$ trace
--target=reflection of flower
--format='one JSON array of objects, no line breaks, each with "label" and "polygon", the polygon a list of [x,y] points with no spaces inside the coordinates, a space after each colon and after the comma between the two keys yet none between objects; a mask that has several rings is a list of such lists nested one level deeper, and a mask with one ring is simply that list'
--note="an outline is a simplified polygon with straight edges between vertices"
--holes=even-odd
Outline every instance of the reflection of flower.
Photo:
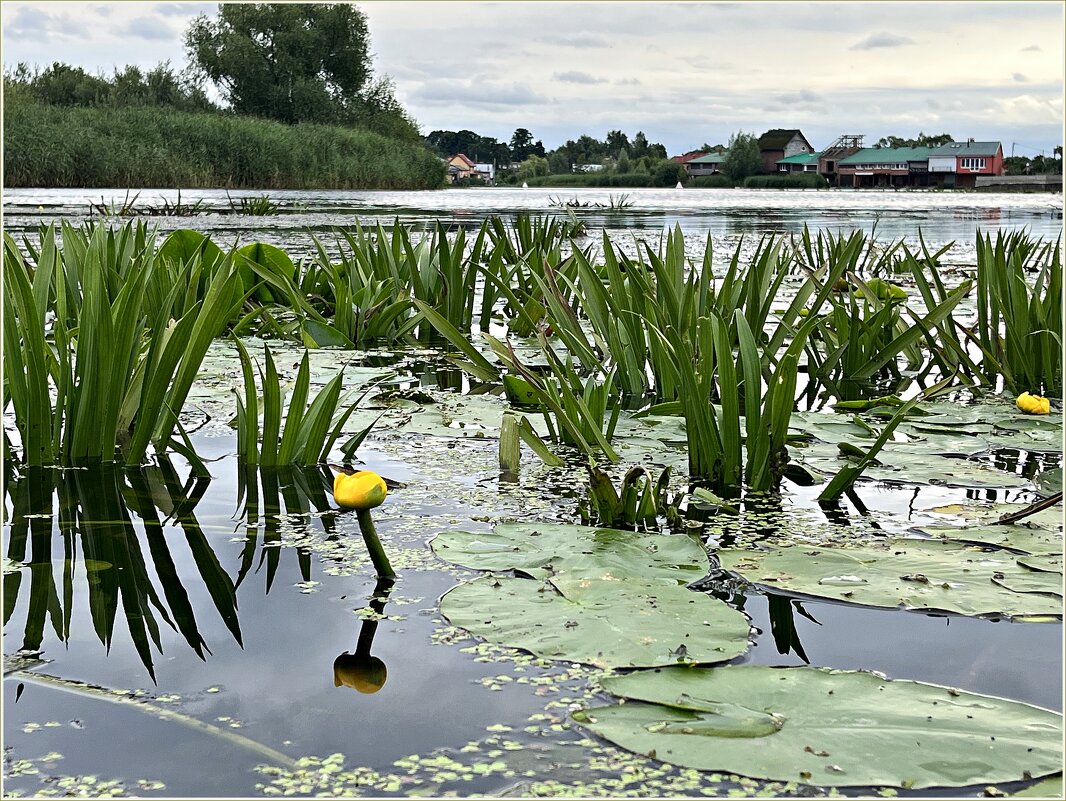
[{"label": "reflection of flower", "polygon": [[337,657],[334,663],[334,679],[336,688],[343,685],[353,688],[361,693],[368,694],[376,693],[385,684],[387,677],[387,669],[384,663],[376,657],[361,654],[357,651],[354,655],[346,652]]},{"label": "reflection of flower", "polygon": [[371,471],[359,471],[349,475],[341,472],[335,476],[333,489],[335,501],[341,506],[358,510],[366,510],[374,508],[382,504],[387,494],[387,487],[382,477]]},{"label": "reflection of flower", "polygon": [[1050,412],[1050,403],[1048,399],[1044,397],[1036,395],[1032,395],[1028,392],[1023,392],[1016,400],[1017,408],[1026,413],[1040,415],[1048,415]]}]

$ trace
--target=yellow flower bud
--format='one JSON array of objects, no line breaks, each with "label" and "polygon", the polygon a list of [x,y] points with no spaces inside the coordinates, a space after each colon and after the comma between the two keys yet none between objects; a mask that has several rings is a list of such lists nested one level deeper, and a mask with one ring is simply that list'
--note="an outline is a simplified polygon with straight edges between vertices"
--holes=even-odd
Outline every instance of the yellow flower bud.
[{"label": "yellow flower bud", "polygon": [[335,477],[333,490],[336,502],[341,506],[358,510],[369,510],[382,504],[387,494],[387,487],[382,477],[371,471],[360,471],[350,475],[341,472]]},{"label": "yellow flower bud", "polygon": [[1016,399],[1016,405],[1019,410],[1028,414],[1047,415],[1050,413],[1050,403],[1048,399],[1044,397],[1036,395],[1032,395],[1028,392],[1024,392]]}]

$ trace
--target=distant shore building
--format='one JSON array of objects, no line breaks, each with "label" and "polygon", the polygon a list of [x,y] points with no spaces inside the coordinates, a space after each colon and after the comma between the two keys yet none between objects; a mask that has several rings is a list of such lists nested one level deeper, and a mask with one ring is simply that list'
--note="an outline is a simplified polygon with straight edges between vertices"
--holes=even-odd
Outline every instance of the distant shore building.
[{"label": "distant shore building", "polygon": [[760,136],[757,143],[760,151],[762,173],[778,173],[777,161],[802,154],[809,154],[814,152],[814,148],[798,129],[771,129]]},{"label": "distant shore building", "polygon": [[835,169],[837,186],[858,188],[922,188],[929,187],[952,188],[975,188],[978,175],[1003,175],[1003,154],[1001,142],[966,142],[953,142],[937,147],[862,148],[838,160]]},{"label": "distant shore building", "polygon": [[966,143],[952,142],[933,149],[928,159],[928,172],[934,176],[943,176],[943,182],[937,182],[938,186],[961,188],[975,188],[978,175],[1003,176],[1003,164],[1004,158],[1002,145],[999,141],[978,142],[970,138]]},{"label": "distant shore building", "polygon": [[818,171],[819,159],[820,153],[803,153],[779,159],[776,163],[778,173],[807,173],[816,174]]},{"label": "distant shore building", "polygon": [[475,176],[477,164],[464,154],[460,153],[452,157],[447,161],[448,173],[448,181],[452,183]]},{"label": "distant shore building", "polygon": [[709,176],[721,173],[721,166],[725,159],[728,151],[721,153],[710,153],[693,158],[682,163],[689,177]]}]

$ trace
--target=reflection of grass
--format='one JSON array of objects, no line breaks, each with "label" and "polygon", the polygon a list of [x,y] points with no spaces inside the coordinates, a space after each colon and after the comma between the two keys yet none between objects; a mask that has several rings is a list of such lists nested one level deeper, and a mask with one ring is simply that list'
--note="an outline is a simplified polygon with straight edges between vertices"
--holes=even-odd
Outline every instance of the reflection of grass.
[{"label": "reflection of grass", "polygon": [[[242,506],[241,516],[245,518],[245,543],[234,585],[240,587],[255,563],[255,554],[260,551],[256,573],[265,566],[266,593],[270,591],[280,565],[281,545],[280,523],[282,515],[310,518],[312,512],[320,514],[322,524],[328,536],[334,536],[333,510],[326,494],[326,487],[332,486],[332,475],[327,467],[297,468],[257,468],[253,466],[241,466],[238,475],[239,502]],[[311,581],[311,554],[303,548],[296,548],[302,581]],[[262,544],[258,535],[262,527]]]},{"label": "reflection of grass", "polygon": [[[91,471],[30,470],[10,485],[13,510],[8,559],[25,562],[27,536],[31,543],[29,567],[31,577],[23,648],[30,651],[40,650],[48,620],[60,641],[68,641],[74,602],[74,575],[79,566],[86,572],[89,613],[98,638],[110,650],[120,609],[138,656],[154,680],[153,648],[161,652],[160,621],[179,632],[202,659],[209,650],[199,630],[186,587],[190,576],[180,577],[165,531],[166,522],[183,530],[198,573],[217,611],[238,643],[242,642],[236,607],[235,585],[226,574],[192,512],[207,487],[207,479],[192,477],[183,485],[173,467],[165,459],[157,466],[122,472],[110,466]],[[62,599],[57,590],[53,573],[52,537],[54,529],[52,515],[53,492],[58,497],[56,523],[63,542]],[[5,577],[5,624],[13,612],[21,587],[21,573]],[[141,520],[150,551],[145,555],[131,511]]]}]

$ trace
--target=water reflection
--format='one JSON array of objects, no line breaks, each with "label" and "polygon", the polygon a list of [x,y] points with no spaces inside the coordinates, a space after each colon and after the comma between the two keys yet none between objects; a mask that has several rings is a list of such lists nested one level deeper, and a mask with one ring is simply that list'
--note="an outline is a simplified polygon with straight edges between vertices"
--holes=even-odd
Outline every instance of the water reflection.
[{"label": "water reflection", "polygon": [[[97,639],[109,652],[120,628],[127,630],[139,660],[155,682],[155,659],[162,651],[161,627],[170,626],[203,661],[212,652],[201,632],[205,615],[216,614],[237,645],[244,648],[237,603],[237,589],[252,571],[265,570],[265,590],[268,594],[279,569],[283,525],[318,515],[328,536],[336,536],[334,513],[326,493],[331,477],[328,469],[238,470],[238,503],[246,537],[235,576],[230,577],[195,514],[212,479],[191,474],[184,480],[170,460],[162,456],[154,465],[133,470],[103,466],[90,470],[31,469],[13,478],[5,489],[11,505],[7,558],[18,569],[5,575],[3,584],[5,628],[25,595],[21,656],[40,655],[49,626],[61,643],[69,646],[75,606],[86,605]],[[294,548],[304,582],[311,579],[311,554],[304,549]],[[211,606],[190,600],[205,590]]]},{"label": "water reflection", "polygon": [[371,654],[372,643],[378,628],[379,620],[384,617],[384,608],[394,585],[394,579],[380,578],[368,603],[369,611],[362,623],[354,654],[345,651],[336,658],[333,665],[335,687],[346,686],[354,689],[363,694],[372,694],[378,692],[384,685],[387,679],[387,667],[381,659]]},{"label": "water reflection", "polygon": [[[7,558],[27,568],[4,577],[5,627],[16,607],[23,587],[23,574],[28,570],[30,579],[21,653],[28,656],[40,652],[48,623],[61,642],[68,643],[75,600],[75,575],[83,573],[92,625],[100,642],[110,651],[120,611],[141,663],[155,681],[153,653],[161,653],[160,624],[166,624],[179,633],[202,660],[210,650],[201,634],[187,589],[193,581],[205,585],[216,611],[237,643],[242,645],[234,583],[225,572],[193,513],[210,480],[191,476],[183,484],[172,464],[164,458],[155,466],[125,471],[109,466],[88,470],[32,469],[13,480],[9,488],[12,510]],[[197,574],[180,575],[172,548],[180,548],[173,534],[175,529],[183,534]],[[139,519],[148,547],[146,554],[133,517]],[[63,555],[53,552],[57,530]]]}]

